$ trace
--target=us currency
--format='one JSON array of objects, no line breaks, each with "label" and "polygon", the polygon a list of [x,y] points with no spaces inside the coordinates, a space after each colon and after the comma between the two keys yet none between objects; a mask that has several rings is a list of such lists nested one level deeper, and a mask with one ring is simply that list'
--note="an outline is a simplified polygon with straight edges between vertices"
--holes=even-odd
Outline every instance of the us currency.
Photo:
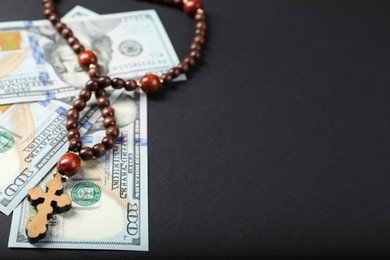
[{"label": "us currency", "polygon": [[[46,238],[35,244],[28,243],[25,231],[25,225],[36,214],[36,210],[25,200],[14,210],[8,247],[38,248],[92,249],[129,250],[148,250],[148,220],[147,163],[146,96],[137,92],[132,94],[122,94],[113,104],[121,133],[113,150],[107,153],[105,157],[88,161],[82,161],[81,172],[71,178],[66,184],[64,191],[73,199],[72,208],[69,212],[55,215],[49,222]],[[82,138],[84,143],[91,144],[98,142],[105,134],[100,118]],[[48,176],[41,182],[42,188],[44,182],[52,177]]]},{"label": "us currency", "polygon": [[[44,20],[28,21],[8,22],[0,24],[0,65],[2,69],[0,73],[0,104],[37,101],[67,97],[76,95],[88,79],[87,74],[78,65],[76,56],[72,50],[48,21]],[[139,11],[88,17],[84,15],[65,19],[64,20],[86,49],[94,51],[97,55],[102,74],[107,74],[112,77],[119,76],[123,78],[138,78],[148,72],[158,74],[178,64],[179,60],[158,16],[154,10]],[[179,79],[186,79],[182,75]]]},{"label": "us currency", "polygon": [[[51,100],[0,106],[0,169],[1,173],[0,180],[0,211],[8,216],[12,211],[22,200],[26,196],[28,189],[36,185],[51,169],[55,164],[59,157],[67,151],[68,143],[66,136],[67,131],[65,127],[66,117],[66,112],[72,105],[70,100],[63,99],[62,101],[56,100]],[[82,136],[86,132],[100,116],[100,112],[97,107],[95,98],[91,98],[91,102],[81,114],[80,127],[79,131]],[[109,92],[111,102],[113,102],[120,95],[121,91]]]}]

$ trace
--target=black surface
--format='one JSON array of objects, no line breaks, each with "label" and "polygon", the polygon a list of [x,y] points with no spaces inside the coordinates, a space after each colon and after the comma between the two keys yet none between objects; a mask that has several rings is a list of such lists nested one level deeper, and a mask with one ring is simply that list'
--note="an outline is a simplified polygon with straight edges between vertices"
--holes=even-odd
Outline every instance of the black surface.
[{"label": "black surface", "polygon": [[[204,60],[186,82],[158,97],[149,98],[148,105],[150,252],[129,252],[78,250],[42,250],[8,249],[7,245],[11,218],[0,214],[0,258],[40,257],[46,259],[60,257],[130,259],[141,257],[264,256],[288,257],[297,256],[389,256],[388,244],[390,240],[389,142],[390,22],[390,1],[238,1],[227,0],[223,1],[205,1],[210,27]],[[147,2],[120,0],[101,1],[70,0],[59,3],[59,13],[64,14],[77,3],[100,13],[119,12],[153,8],[157,10],[180,57],[186,54],[193,30],[193,22],[177,10]],[[40,1],[0,0],[0,21],[42,18]]]}]

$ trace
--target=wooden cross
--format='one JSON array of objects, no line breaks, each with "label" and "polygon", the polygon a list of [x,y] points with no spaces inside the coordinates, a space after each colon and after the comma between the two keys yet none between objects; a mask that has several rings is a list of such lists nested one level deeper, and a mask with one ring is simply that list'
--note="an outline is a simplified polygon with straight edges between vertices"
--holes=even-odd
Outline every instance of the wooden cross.
[{"label": "wooden cross", "polygon": [[68,211],[71,207],[72,200],[70,198],[67,194],[63,194],[63,185],[61,179],[61,174],[57,173],[54,178],[46,183],[47,192],[46,193],[38,186],[33,188],[29,190],[27,199],[31,202],[31,206],[37,206],[37,213],[26,226],[26,231],[29,243],[35,243],[44,238],[46,235],[48,223],[48,220],[52,217],[53,213],[62,213]]}]

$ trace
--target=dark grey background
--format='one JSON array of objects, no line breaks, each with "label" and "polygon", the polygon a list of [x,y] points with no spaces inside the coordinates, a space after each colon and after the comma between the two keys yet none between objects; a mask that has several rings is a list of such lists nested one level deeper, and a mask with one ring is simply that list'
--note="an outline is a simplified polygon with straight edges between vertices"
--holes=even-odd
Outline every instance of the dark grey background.
[{"label": "dark grey background", "polygon": [[[11,218],[0,214],[0,255],[16,258],[28,256],[49,259],[75,257],[97,259],[104,257],[115,259],[146,257],[255,256],[356,256],[389,256],[390,226],[389,123],[390,43],[390,1],[293,1],[287,0],[205,1],[210,30],[203,60],[187,81],[160,95],[148,99],[150,252],[126,252],[66,250],[39,250],[7,249],[7,244]],[[181,12],[171,8],[147,2],[122,0],[99,1],[77,0],[64,0],[57,6],[63,15],[77,3],[100,13],[119,12],[153,8],[157,10],[180,57],[185,55],[193,33],[193,22]],[[0,0],[0,21],[43,18],[40,1]]]}]

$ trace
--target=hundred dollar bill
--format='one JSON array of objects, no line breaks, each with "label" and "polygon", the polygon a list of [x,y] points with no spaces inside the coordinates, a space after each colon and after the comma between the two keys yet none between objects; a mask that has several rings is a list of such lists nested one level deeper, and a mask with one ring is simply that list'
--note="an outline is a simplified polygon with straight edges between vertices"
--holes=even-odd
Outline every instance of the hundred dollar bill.
[{"label": "hundred dollar bill", "polygon": [[[49,22],[45,20],[31,21],[8,22],[0,24],[0,65],[2,69],[0,73],[0,104],[36,101],[61,98],[76,95],[88,79],[87,73],[81,69],[77,62],[77,56]],[[159,74],[173,66],[178,64],[179,60],[158,16],[154,10],[139,11],[88,17],[81,17],[64,19],[86,49],[94,51],[97,55],[102,74],[107,74],[112,77],[119,76],[123,78],[138,78],[148,72]],[[179,79],[186,79],[183,74]]]},{"label": "hundred dollar bill", "polygon": [[77,5],[73,8],[67,13],[62,17],[65,18],[69,18],[86,17],[90,17],[99,15],[99,14],[91,10],[79,5]]},{"label": "hundred dollar bill", "polygon": [[[136,250],[148,251],[148,218],[147,165],[146,96],[137,92],[130,94],[122,94],[113,104],[118,119],[117,123],[121,131],[115,147],[103,157],[97,160],[83,161],[80,172],[65,183],[64,191],[73,199],[72,208],[69,212],[55,215],[49,222],[46,238],[33,245],[28,242],[25,232],[25,225],[36,213],[35,208],[31,206],[26,199],[14,210],[8,247],[41,248],[87,249]],[[105,132],[100,118],[82,138],[84,143],[91,145],[101,140]],[[53,176],[48,176],[40,183],[42,185]]]},{"label": "hundred dollar bill", "polygon": [[[67,151],[68,143],[66,136],[67,131],[65,127],[67,110],[72,106],[71,100],[63,99],[62,101],[54,100],[6,105],[0,106],[0,173],[0,211],[8,216],[12,211],[22,200],[26,196],[28,189],[36,185],[53,167],[56,163],[59,157]],[[80,127],[79,131],[82,136],[96,121],[100,116],[100,112],[96,105],[96,100],[93,96],[88,105],[80,115]],[[113,102],[120,95],[121,91],[109,92],[111,102]]]}]

